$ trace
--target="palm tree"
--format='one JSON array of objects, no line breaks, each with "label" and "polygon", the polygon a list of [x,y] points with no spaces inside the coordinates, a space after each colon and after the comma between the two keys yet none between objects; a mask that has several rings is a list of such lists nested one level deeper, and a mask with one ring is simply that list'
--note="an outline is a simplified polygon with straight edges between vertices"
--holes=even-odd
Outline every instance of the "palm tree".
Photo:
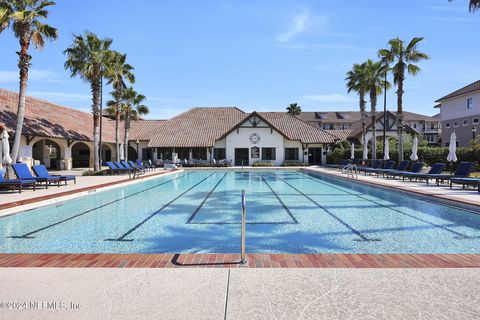
[{"label": "palm tree", "polygon": [[404,141],[403,136],[404,123],[403,114],[403,90],[406,73],[415,76],[422,69],[413,63],[428,59],[430,57],[425,53],[418,51],[416,46],[425,38],[421,37],[415,37],[406,45],[404,41],[398,38],[389,40],[389,48],[379,50],[378,54],[388,64],[393,65],[391,69],[394,77],[394,83],[397,87],[397,123],[398,145],[399,159],[403,160]]},{"label": "palm tree", "polygon": [[381,61],[375,62],[369,58],[365,64],[364,84],[369,94],[371,108],[372,128],[372,152],[371,150],[372,159],[376,159],[376,147],[377,143],[376,138],[376,121],[377,119],[376,114],[377,96],[383,93],[383,87],[389,88],[389,83],[384,81],[385,72],[387,72],[386,65]]},{"label": "palm tree", "polygon": [[145,115],[149,113],[149,110],[147,106],[143,104],[146,99],[144,95],[138,93],[131,87],[124,91],[121,107],[121,116],[124,121],[124,144],[125,152],[124,152],[126,160],[128,160],[128,146],[130,125],[132,120],[138,120],[141,115]]},{"label": "palm tree", "polygon": [[[480,9],[480,0],[470,0],[469,5],[469,10],[470,12],[474,12],[476,9]],[[454,0],[448,0],[451,2]]]},{"label": "palm tree", "polygon": [[367,89],[365,85],[365,63],[361,64],[354,64],[351,70],[347,72],[346,77],[348,93],[354,91],[358,93],[359,99],[359,105],[361,117],[362,127],[362,134],[363,138],[362,144],[366,144],[366,105],[365,96]]},{"label": "palm tree", "polygon": [[99,154],[99,131],[100,109],[100,99],[102,83],[102,78],[104,74],[109,74],[112,53],[110,47],[113,40],[108,38],[104,39],[100,39],[96,34],[86,31],[85,35],[74,35],[73,45],[63,52],[67,55],[67,59],[64,65],[65,69],[70,70],[72,77],[79,76],[84,82],[89,83],[92,94],[93,129],[94,145],[94,171],[100,171],[100,165],[98,160]]},{"label": "palm tree", "polygon": [[296,116],[300,115],[302,111],[301,107],[297,104],[299,103],[291,103],[286,109],[289,114]]},{"label": "palm tree", "polygon": [[47,7],[55,5],[55,2],[44,0],[0,0],[0,33],[6,29],[11,25],[15,37],[19,39],[20,49],[17,53],[19,56],[19,76],[20,80],[19,87],[19,97],[17,111],[17,118],[16,127],[12,152],[12,159],[14,163],[17,161],[20,145],[21,134],[22,134],[26,102],[26,96],[28,76],[32,58],[29,54],[29,48],[32,42],[36,49],[42,49],[45,44],[45,40],[54,40],[58,38],[58,30],[40,21],[48,18],[48,13]]},{"label": "palm tree", "polygon": [[117,159],[120,159],[120,135],[119,130],[121,99],[122,101],[123,92],[126,88],[125,80],[132,84],[136,81],[132,71],[134,68],[126,62],[126,54],[122,54],[114,50],[112,53],[110,69],[108,71],[105,75],[108,80],[108,84],[112,84],[114,91],[110,93],[115,100],[107,101],[107,110],[115,119],[115,133],[116,151]]}]

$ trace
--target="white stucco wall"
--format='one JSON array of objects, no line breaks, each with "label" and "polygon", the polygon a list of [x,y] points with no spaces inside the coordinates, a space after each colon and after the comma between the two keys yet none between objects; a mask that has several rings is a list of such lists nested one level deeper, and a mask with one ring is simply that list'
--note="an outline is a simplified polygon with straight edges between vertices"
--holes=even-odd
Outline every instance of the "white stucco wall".
[{"label": "white stucco wall", "polygon": [[[446,121],[459,118],[472,116],[480,114],[480,92],[465,95],[448,100],[441,103],[441,121]],[[467,99],[473,98],[473,106],[471,109],[467,109]]]}]

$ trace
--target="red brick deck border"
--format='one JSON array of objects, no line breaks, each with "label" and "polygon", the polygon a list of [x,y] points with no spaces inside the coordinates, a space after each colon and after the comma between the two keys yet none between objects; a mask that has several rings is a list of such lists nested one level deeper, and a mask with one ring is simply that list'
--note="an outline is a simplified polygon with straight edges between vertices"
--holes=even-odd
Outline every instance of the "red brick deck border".
[{"label": "red brick deck border", "polygon": [[240,267],[255,268],[480,268],[480,254],[247,254],[248,263],[244,266],[239,265],[239,254],[0,254],[0,267],[40,267],[85,268],[236,268]]},{"label": "red brick deck border", "polygon": [[[139,179],[153,177],[163,175],[168,171],[161,171],[141,177],[137,179],[130,179],[110,182],[102,184],[94,185],[81,188],[73,190],[65,191],[61,191],[57,193],[53,194],[36,197],[17,201],[1,204],[0,205],[0,210],[8,209],[23,205],[25,205],[52,199],[60,197],[88,191],[91,191],[115,185],[123,184],[135,181]],[[176,171],[175,169],[167,172]]]}]

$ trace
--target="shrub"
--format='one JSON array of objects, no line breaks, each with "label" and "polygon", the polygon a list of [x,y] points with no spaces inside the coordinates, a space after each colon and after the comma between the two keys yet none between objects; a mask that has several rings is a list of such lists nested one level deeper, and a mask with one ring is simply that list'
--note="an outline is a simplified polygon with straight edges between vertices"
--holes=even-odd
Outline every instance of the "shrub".
[{"label": "shrub", "polygon": [[103,172],[101,171],[87,170],[82,173],[82,176],[96,176],[103,175]]},{"label": "shrub", "polygon": [[297,160],[288,160],[284,162],[283,162],[281,166],[285,167],[294,166],[304,166],[306,165],[302,162]]},{"label": "shrub", "polygon": [[257,161],[252,164],[253,167],[272,167],[273,165],[274,164],[268,161]]}]

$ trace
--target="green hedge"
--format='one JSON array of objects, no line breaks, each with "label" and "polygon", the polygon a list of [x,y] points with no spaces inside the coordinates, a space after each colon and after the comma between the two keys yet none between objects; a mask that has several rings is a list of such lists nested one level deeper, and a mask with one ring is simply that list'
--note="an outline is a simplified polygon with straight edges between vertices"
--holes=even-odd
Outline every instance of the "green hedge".
[{"label": "green hedge", "polygon": [[306,165],[302,162],[297,160],[286,160],[288,161],[284,161],[281,166],[283,167],[298,166],[304,166]]},{"label": "green hedge", "polygon": [[[419,160],[430,166],[436,163],[446,163],[449,150],[443,147],[419,147],[417,152]],[[470,147],[465,148],[458,148],[456,154],[459,162],[463,161],[476,162],[476,170],[480,170],[479,164],[480,160],[480,150]],[[327,155],[327,163],[332,164],[336,164],[345,159],[350,159],[351,155],[351,150],[349,149],[336,148],[335,150]],[[398,150],[390,150],[390,159],[395,161],[398,163]],[[363,149],[355,149],[355,159],[361,159],[363,154]],[[404,159],[408,160],[411,154],[411,150],[404,150]],[[383,151],[377,151],[377,159],[383,159]]]},{"label": "green hedge", "polygon": [[253,167],[272,167],[273,165],[274,164],[268,161],[257,161],[252,164]]}]

